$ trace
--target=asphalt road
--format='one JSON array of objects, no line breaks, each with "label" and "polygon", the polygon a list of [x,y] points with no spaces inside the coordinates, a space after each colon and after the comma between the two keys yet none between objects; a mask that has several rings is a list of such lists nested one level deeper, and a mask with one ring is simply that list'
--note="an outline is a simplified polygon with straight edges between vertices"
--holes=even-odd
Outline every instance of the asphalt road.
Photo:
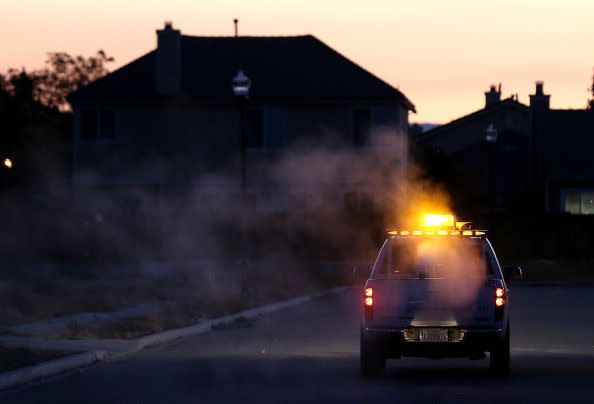
[{"label": "asphalt road", "polygon": [[390,361],[385,375],[377,380],[365,380],[359,377],[358,357],[359,295],[354,289],[330,298],[324,298],[260,318],[251,324],[242,324],[150,349],[117,361],[112,361],[0,393],[0,403],[110,403],[279,402],[484,402],[594,402],[594,288],[513,288],[512,326],[512,376],[505,380],[492,379],[488,371],[488,361],[408,359]]}]

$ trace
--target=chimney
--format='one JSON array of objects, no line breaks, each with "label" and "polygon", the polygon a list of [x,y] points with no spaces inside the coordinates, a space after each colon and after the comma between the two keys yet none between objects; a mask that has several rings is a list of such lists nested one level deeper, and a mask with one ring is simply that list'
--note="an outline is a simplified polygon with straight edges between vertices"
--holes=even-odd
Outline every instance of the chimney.
[{"label": "chimney", "polygon": [[490,87],[490,91],[489,92],[485,92],[485,106],[486,108],[491,106],[500,102],[501,94],[501,84],[500,84],[498,89],[497,90],[495,85],[491,85]]},{"label": "chimney", "polygon": [[541,111],[550,109],[550,95],[545,95],[543,88],[544,84],[543,81],[536,81],[536,87],[535,94],[530,96],[530,106],[531,110],[537,110]]},{"label": "chimney", "polygon": [[156,31],[157,35],[156,63],[155,78],[156,91],[158,95],[174,96],[179,95],[181,88],[181,34],[179,30],[173,28],[171,22],[167,21],[163,29]]}]

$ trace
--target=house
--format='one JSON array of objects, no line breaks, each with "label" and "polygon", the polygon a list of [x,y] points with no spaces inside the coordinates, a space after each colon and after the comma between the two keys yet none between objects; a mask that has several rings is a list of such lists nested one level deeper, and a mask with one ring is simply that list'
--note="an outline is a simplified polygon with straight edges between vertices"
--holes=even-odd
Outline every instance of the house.
[{"label": "house", "polygon": [[[240,122],[238,103],[232,91],[231,80],[241,70],[250,78],[251,84],[247,115],[247,188],[252,191],[267,180],[262,162],[271,159],[294,144],[309,139],[325,139],[355,149],[368,145],[374,127],[388,128],[399,141],[405,142],[408,126],[408,114],[415,107],[401,92],[348,59],[313,36],[261,37],[199,37],[183,35],[169,23],[157,32],[157,48],[73,94],[71,98],[74,130],[73,182],[77,186],[113,191],[133,189],[170,194],[208,179],[213,192],[237,192],[239,188]],[[398,148],[406,159],[406,146]],[[345,188],[345,194],[353,191]]]},{"label": "house", "polygon": [[534,211],[581,213],[594,213],[594,164],[589,155],[593,145],[594,125],[594,113],[590,110],[558,110],[550,108],[550,95],[545,94],[543,82],[537,82],[534,94],[530,95],[530,106],[519,103],[517,95],[501,100],[501,87],[492,86],[485,94],[485,107],[479,110],[422,134],[416,141],[435,152],[447,155],[469,179],[468,191],[483,210],[492,211],[527,210]]}]

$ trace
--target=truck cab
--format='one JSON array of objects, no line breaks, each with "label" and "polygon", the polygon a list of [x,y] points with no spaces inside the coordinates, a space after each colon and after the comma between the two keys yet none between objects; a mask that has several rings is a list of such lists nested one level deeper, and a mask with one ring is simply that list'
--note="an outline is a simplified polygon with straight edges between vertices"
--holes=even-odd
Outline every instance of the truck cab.
[{"label": "truck cab", "polygon": [[420,230],[390,230],[379,252],[363,291],[363,309],[360,344],[361,371],[364,376],[375,376],[384,369],[388,358],[421,357],[436,359],[451,357],[478,359],[486,359],[486,353],[490,353],[490,368],[497,375],[506,376],[510,369],[510,332],[509,321],[510,293],[506,280],[521,276],[521,269],[512,267],[502,271],[493,248],[484,230],[469,230],[469,223],[461,225],[426,226]]}]

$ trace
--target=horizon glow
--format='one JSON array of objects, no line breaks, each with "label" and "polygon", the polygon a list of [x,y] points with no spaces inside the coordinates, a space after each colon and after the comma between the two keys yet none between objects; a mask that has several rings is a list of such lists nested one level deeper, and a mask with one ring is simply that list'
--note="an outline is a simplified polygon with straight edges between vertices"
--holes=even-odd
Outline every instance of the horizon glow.
[{"label": "horizon glow", "polygon": [[553,108],[584,108],[589,95],[588,89],[592,83],[594,28],[590,21],[594,11],[594,2],[587,0],[494,0],[486,4],[472,0],[419,0],[414,3],[389,0],[304,2],[295,0],[168,0],[92,1],[56,0],[49,2],[41,0],[23,0],[19,2],[5,2],[0,13],[0,73],[11,67],[33,69],[42,67],[48,51],[61,51],[89,56],[102,48],[117,61],[108,67],[114,70],[156,47],[155,30],[162,27],[165,20],[169,20],[186,35],[233,35],[233,18],[239,18],[239,35],[314,35],[353,61],[400,90],[416,105],[418,113],[410,116],[411,122],[444,123],[484,107],[484,94],[491,84],[503,83],[503,98],[518,93],[521,102],[528,103],[528,95],[534,92],[534,81],[543,80]]}]

